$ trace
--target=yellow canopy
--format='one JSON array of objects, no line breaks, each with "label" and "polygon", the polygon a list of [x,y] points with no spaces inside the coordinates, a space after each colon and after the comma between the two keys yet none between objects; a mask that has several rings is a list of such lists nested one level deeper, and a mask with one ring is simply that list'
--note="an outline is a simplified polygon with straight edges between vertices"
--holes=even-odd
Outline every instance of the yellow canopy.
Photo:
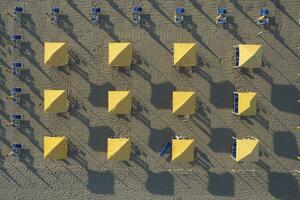
[{"label": "yellow canopy", "polygon": [[131,92],[129,91],[108,91],[108,113],[117,114],[129,114],[131,111]]},{"label": "yellow canopy", "polygon": [[108,138],[107,151],[107,159],[110,160],[124,161],[130,159],[130,139],[128,138]]},{"label": "yellow canopy", "polygon": [[258,68],[262,66],[262,45],[258,45],[240,44],[242,45],[238,45],[239,49],[239,67],[252,68]]},{"label": "yellow canopy", "polygon": [[237,93],[239,94],[238,101],[238,111],[237,115],[246,116],[251,116],[256,115],[256,101],[257,93],[252,92],[249,92],[245,93]]},{"label": "yellow canopy", "polygon": [[66,112],[67,110],[68,105],[67,98],[67,94],[65,90],[44,90],[44,111],[46,112],[57,113]]},{"label": "yellow canopy", "polygon": [[45,136],[44,139],[44,158],[59,159],[66,159],[67,157],[67,145],[66,138],[64,137],[53,137]]},{"label": "yellow canopy", "polygon": [[125,43],[109,43],[109,65],[114,66],[122,67],[123,66],[130,66],[132,61],[132,43],[126,42],[128,43],[123,42]]},{"label": "yellow canopy", "polygon": [[53,67],[63,66],[67,64],[68,63],[68,59],[67,44],[65,43],[57,43],[48,42],[44,43],[44,64],[48,66]]},{"label": "yellow canopy", "polygon": [[259,156],[259,144],[258,146],[259,141],[258,139],[251,137],[253,138],[241,139],[237,139],[236,148],[236,161],[257,161]]},{"label": "yellow canopy", "polygon": [[191,91],[173,91],[173,110],[172,112],[173,114],[186,115],[194,114],[195,112],[196,97],[195,92]]},{"label": "yellow canopy", "polygon": [[174,61],[173,65],[176,66],[187,66],[187,67],[196,65],[196,44],[194,43],[174,43]]},{"label": "yellow canopy", "polygon": [[187,162],[193,161],[194,159],[194,145],[195,147],[194,140],[192,139],[172,139],[172,161]]}]

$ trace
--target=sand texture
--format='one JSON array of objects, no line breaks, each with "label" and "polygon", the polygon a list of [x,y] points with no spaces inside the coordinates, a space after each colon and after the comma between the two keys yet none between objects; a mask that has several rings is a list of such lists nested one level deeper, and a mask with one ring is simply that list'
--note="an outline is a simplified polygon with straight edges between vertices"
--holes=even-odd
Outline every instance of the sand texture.
[{"label": "sand texture", "polygon": [[[295,158],[300,155],[300,133],[296,128],[300,123],[299,84],[300,62],[299,58],[300,32],[299,22],[300,0],[208,0],[141,0],[144,10],[141,27],[136,27],[132,22],[131,10],[136,1],[129,0],[0,0],[0,91],[1,95],[0,108],[0,199],[187,199],[300,199],[300,161]],[[185,164],[170,162],[170,156],[160,157],[159,152],[169,139],[177,134],[195,139],[196,150],[194,162]],[[253,72],[233,68],[233,46],[242,43],[263,44],[263,67]],[[242,137],[254,136],[260,140],[260,158],[258,163],[236,163],[231,157],[231,136]],[[174,42],[195,42],[197,46],[197,64],[192,73],[172,68],[172,50]],[[108,43],[115,41],[133,42],[133,61],[129,72],[112,68],[108,65]],[[194,90],[197,96],[197,112],[188,119],[182,119],[172,115],[172,90]],[[67,89],[70,102],[70,111],[64,115],[43,113],[43,89]],[[258,112],[255,117],[241,118],[233,115],[232,91],[249,91],[258,93]],[[132,90],[132,112],[130,117],[119,117],[107,113],[107,94],[109,90]],[[127,162],[115,162],[106,160],[106,139],[112,136],[129,136],[132,142],[131,160]],[[68,42],[69,66],[52,68],[43,65],[43,42]],[[68,159],[64,161],[43,159],[43,139],[44,135],[63,135],[68,137],[69,146]],[[226,5],[231,25],[227,27],[215,26],[216,7]],[[271,26],[265,29],[256,25],[259,7],[266,7],[270,10]],[[5,99],[13,86],[20,86],[24,90],[21,107]],[[25,10],[22,26],[14,26],[13,18],[7,14],[18,4],[22,4]],[[182,28],[174,25],[174,9],[181,4],[186,8],[186,23]],[[14,112],[24,115],[23,126],[20,130],[3,126]],[[21,142],[25,147],[20,161],[5,156],[11,149],[11,143]],[[51,24],[48,13],[52,5],[59,5],[63,11],[58,26]],[[89,11],[93,5],[99,5],[103,10],[100,25],[90,23]],[[5,71],[14,60],[20,60],[25,64],[20,78]],[[24,38],[21,51],[15,50],[7,43],[13,33],[21,33]]]}]

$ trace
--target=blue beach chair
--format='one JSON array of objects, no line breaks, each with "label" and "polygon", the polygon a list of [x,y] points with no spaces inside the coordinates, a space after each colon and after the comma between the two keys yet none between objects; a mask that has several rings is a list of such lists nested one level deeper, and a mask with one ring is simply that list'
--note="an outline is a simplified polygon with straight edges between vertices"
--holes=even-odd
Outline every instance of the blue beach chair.
[{"label": "blue beach chair", "polygon": [[216,24],[222,25],[226,24],[227,17],[226,19],[227,11],[228,10],[224,7],[218,7],[217,10],[218,17],[217,15],[216,20]]},{"label": "blue beach chair", "polygon": [[259,15],[259,17],[257,19],[257,24],[260,25],[261,25],[265,26],[269,24],[269,10],[265,8],[261,8],[258,13]]},{"label": "blue beach chair", "polygon": [[172,145],[169,141],[163,148],[160,152],[160,156],[162,156],[166,153],[172,148]]},{"label": "blue beach chair", "polygon": [[50,19],[52,23],[57,23],[58,21],[59,16],[62,12],[61,8],[55,5],[56,6],[52,6],[50,10],[51,15],[51,19]]},{"label": "blue beach chair", "polygon": [[179,6],[181,7],[176,7],[175,12],[175,22],[176,24],[180,24],[184,22],[184,17],[185,11],[184,7]]},{"label": "blue beach chair", "polygon": [[102,12],[102,9],[99,7],[92,7],[90,11],[91,21],[94,25],[95,24],[99,22],[99,17]]},{"label": "blue beach chair", "polygon": [[143,14],[143,8],[141,6],[137,5],[135,5],[132,10],[133,22],[133,23],[137,25],[138,24],[140,23],[142,12]]}]

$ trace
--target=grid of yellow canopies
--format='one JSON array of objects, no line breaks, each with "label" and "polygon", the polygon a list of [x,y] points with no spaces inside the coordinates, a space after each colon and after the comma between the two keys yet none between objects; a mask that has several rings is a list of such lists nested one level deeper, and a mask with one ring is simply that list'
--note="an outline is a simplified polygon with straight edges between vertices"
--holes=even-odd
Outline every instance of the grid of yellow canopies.
[{"label": "grid of yellow canopies", "polygon": [[[262,63],[262,46],[255,44],[241,44],[234,47],[235,53],[234,67],[255,68],[261,67]],[[108,43],[108,65],[112,67],[128,67],[132,64],[133,50],[133,46],[131,42]],[[61,42],[46,42],[44,45],[44,64],[49,67],[56,67],[63,66],[68,64],[68,48],[67,43]],[[172,91],[172,114],[189,116],[196,112],[196,93],[193,91]],[[173,52],[173,66],[184,67],[192,67],[197,65],[196,55],[197,47],[196,43],[174,43]],[[131,101],[132,91],[108,91],[108,113],[116,115],[123,114],[131,114]],[[258,159],[258,146],[259,140],[253,137],[249,138],[245,138],[235,139],[234,144],[234,151],[232,157],[237,161],[254,160]],[[68,100],[66,90],[44,90],[44,111],[51,113],[62,113],[68,111]],[[234,105],[233,113],[240,116],[252,116],[256,114],[256,100],[257,94],[254,92],[234,92]],[[195,143],[194,139],[180,138],[174,138],[171,142],[172,147],[171,149],[172,161],[190,162],[194,160],[194,153]],[[107,138],[107,159],[122,161],[130,159],[131,147],[131,142],[130,138]],[[54,159],[67,159],[67,144],[66,137],[62,136],[44,136],[44,157]]]}]

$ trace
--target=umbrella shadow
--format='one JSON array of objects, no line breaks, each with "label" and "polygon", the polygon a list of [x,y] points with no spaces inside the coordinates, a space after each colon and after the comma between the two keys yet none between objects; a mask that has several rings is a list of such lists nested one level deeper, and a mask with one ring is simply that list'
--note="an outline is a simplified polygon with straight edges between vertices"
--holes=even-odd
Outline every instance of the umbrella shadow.
[{"label": "umbrella shadow", "polygon": [[95,194],[103,194],[105,195],[110,194],[114,194],[114,190],[115,178],[112,172],[110,171],[105,171],[101,172],[92,170],[87,170],[88,174],[88,181],[87,186],[86,186],[89,191]]},{"label": "umbrella shadow", "polygon": [[215,152],[224,153],[231,153],[231,145],[232,137],[235,137],[236,135],[233,131],[232,129],[226,128],[213,128],[215,129],[211,129],[211,138],[210,142],[208,146]]},{"label": "umbrella shadow", "polygon": [[213,105],[218,108],[232,108],[233,106],[233,93],[235,89],[234,85],[230,82],[228,81],[225,81],[221,82],[212,82],[211,87],[211,95],[210,100]]},{"label": "umbrella shadow", "polygon": [[89,138],[88,145],[95,151],[100,151],[104,152],[107,151],[107,139],[114,136],[114,132],[110,127],[106,126],[98,126],[96,127],[89,127]]},{"label": "umbrella shadow", "polygon": [[108,91],[114,91],[116,88],[109,82],[107,82],[102,85],[100,85],[100,86],[93,83],[90,83],[90,94],[88,99],[91,104],[96,107],[107,107],[108,105]]},{"label": "umbrella shadow", "polygon": [[234,176],[228,172],[227,172],[220,174],[209,172],[208,175],[209,179],[208,186],[208,190],[212,195],[219,196],[228,196],[233,197],[234,195]]},{"label": "umbrella shadow", "polygon": [[264,161],[260,160],[256,163],[268,174],[268,191],[277,199],[282,199],[291,200],[298,199],[300,198],[299,183],[296,177],[294,176],[290,173],[278,172],[274,172],[270,170],[270,166],[265,163]]},{"label": "umbrella shadow", "polygon": [[175,133],[171,128],[167,127],[164,127],[166,128],[158,129],[154,128],[150,128],[150,134],[148,142],[149,147],[155,152],[160,152],[164,146],[165,145],[166,145],[168,141],[169,143],[174,136],[175,138]]},{"label": "umbrella shadow", "polygon": [[295,136],[293,133],[286,131],[282,131],[284,132],[275,132],[273,135],[273,146],[275,154],[281,157],[283,157],[291,159],[296,159],[297,156],[299,156],[297,141]]},{"label": "umbrella shadow", "polygon": [[151,83],[152,91],[151,99],[150,101],[156,108],[161,109],[170,109],[172,105],[171,103],[172,101],[172,92],[176,89],[174,85],[172,83],[168,82],[163,82],[165,83],[154,84],[156,83]]},{"label": "umbrella shadow", "polygon": [[169,171],[155,172],[150,171],[149,173],[148,171],[148,175],[145,185],[146,183],[146,188],[151,194],[160,195],[164,195],[169,196],[174,195],[175,185],[175,181],[173,176]]},{"label": "umbrella shadow", "polygon": [[285,85],[273,84],[272,86],[271,97],[271,101],[272,105],[276,107],[278,110],[289,113],[292,113],[296,115],[299,115],[299,111],[300,105],[297,101],[300,100],[299,90],[293,85]]}]

